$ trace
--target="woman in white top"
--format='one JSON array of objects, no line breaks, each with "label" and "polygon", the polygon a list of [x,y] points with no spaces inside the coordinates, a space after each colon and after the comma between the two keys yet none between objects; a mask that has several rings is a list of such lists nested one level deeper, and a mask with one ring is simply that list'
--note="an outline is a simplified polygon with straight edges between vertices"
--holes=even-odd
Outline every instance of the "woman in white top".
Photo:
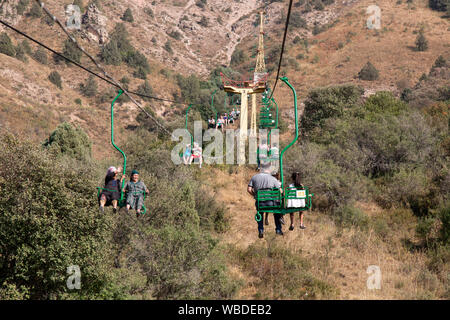
[{"label": "woman in white top", "polygon": [[[306,203],[306,199],[288,199],[287,207],[290,208],[300,208],[305,207]],[[304,188],[302,184],[300,182],[300,173],[298,172],[293,172],[292,175],[292,179],[294,183],[290,184],[289,187],[295,187],[298,189],[302,189]],[[290,231],[294,230],[294,212],[290,214],[290,225],[289,229]],[[306,228],[303,223],[303,211],[299,211],[300,217],[300,226],[301,230]]]}]

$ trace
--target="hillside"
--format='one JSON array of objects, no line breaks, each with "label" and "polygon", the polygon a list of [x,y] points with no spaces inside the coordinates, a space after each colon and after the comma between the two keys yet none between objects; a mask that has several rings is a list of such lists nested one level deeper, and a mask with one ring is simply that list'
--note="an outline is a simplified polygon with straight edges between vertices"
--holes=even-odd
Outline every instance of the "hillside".
[{"label": "hillside", "polygon": [[[99,214],[95,188],[103,182],[105,169],[122,161],[110,145],[110,103],[117,89],[77,68],[41,52],[35,43],[24,44],[21,36],[0,25],[0,146],[4,151],[0,157],[0,236],[5,239],[1,254],[0,299],[402,299],[449,299],[450,161],[449,114],[450,88],[450,21],[444,12],[429,9],[429,0],[379,0],[382,27],[378,30],[367,29],[369,0],[295,0],[281,70],[297,90],[301,118],[299,141],[285,155],[285,179],[298,170],[302,182],[314,191],[313,209],[305,214],[306,230],[300,230],[297,213],[294,231],[288,231],[289,215],[285,215],[284,237],[275,235],[272,216],[263,239],[258,239],[254,200],[245,190],[257,167],[232,165],[176,166],[171,159],[172,142],[130,101],[121,97],[115,108],[115,141],[127,153],[128,169],[137,167],[150,192],[145,202],[149,213],[138,218],[126,212]],[[275,82],[288,0],[172,0],[63,0],[44,0],[46,7],[62,21],[66,21],[65,6],[72,3],[82,5],[81,28],[70,33],[127,89],[183,103],[135,98],[171,131],[184,126],[186,105],[196,101],[190,120],[210,116],[211,93],[219,88],[218,71],[249,78],[254,67],[258,38],[258,12],[265,7],[265,53],[270,87]],[[98,71],[92,62],[72,48],[65,34],[30,0],[3,0],[0,4],[0,18],[48,46],[71,57],[92,70]],[[274,97],[281,108],[282,147],[291,139],[294,125],[291,90],[279,81]],[[88,266],[86,278],[93,284],[75,294],[63,286],[66,265],[72,258]],[[368,267],[372,264],[380,267],[383,279],[381,291],[367,289]],[[378,79],[364,81],[357,76],[368,61],[378,70]],[[427,39],[427,50],[417,51],[415,42],[421,32]],[[222,108],[225,94],[218,90],[214,106]],[[46,150],[40,145],[53,133],[57,142],[48,140]],[[55,78],[55,71],[61,76],[61,88]],[[73,249],[70,240],[81,243]]]}]

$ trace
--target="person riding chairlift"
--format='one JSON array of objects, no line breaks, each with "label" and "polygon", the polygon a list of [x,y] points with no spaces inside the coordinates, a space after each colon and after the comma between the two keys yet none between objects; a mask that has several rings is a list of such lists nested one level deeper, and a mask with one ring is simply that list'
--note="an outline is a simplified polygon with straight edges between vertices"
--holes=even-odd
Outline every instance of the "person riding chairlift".
[{"label": "person riding chairlift", "polygon": [[113,207],[113,213],[116,213],[117,211],[118,200],[120,199],[120,193],[121,183],[124,178],[123,174],[120,180],[117,177],[121,170],[121,166],[117,169],[113,166],[108,168],[105,179],[104,187],[102,191],[99,195],[98,202],[99,200],[99,209],[101,213],[104,213],[104,207],[112,205]]},{"label": "person riding chairlift", "polygon": [[143,181],[139,180],[139,173],[136,169],[131,172],[130,180],[122,191],[127,193],[126,204],[126,209],[128,213],[130,209],[136,209],[136,214],[138,217],[141,211],[144,202],[144,193],[149,194],[149,191]]},{"label": "person riding chairlift", "polygon": [[194,159],[198,159],[199,161],[199,168],[201,168],[202,164],[202,149],[198,144],[197,142],[194,142],[194,147],[192,151],[192,155],[189,164],[193,163],[191,162],[196,160]]},{"label": "person riding chairlift", "polygon": [[186,147],[185,152],[183,154],[183,163],[186,165],[191,162],[192,155],[191,144],[188,144]]},{"label": "person riding chairlift", "polygon": [[216,126],[214,117],[211,117],[208,121],[208,128],[215,128]]},{"label": "person riding chairlift", "polygon": [[[305,199],[288,199],[287,207],[290,208],[301,208],[306,206],[306,202]],[[300,173],[298,172],[293,172],[291,177],[293,182],[293,183],[289,185],[290,188],[294,187],[299,190],[303,190],[304,186],[300,183]],[[290,231],[294,230],[294,213],[290,213],[290,225],[289,229]],[[303,223],[303,211],[299,211],[300,219],[300,229],[304,229],[306,228]]]}]

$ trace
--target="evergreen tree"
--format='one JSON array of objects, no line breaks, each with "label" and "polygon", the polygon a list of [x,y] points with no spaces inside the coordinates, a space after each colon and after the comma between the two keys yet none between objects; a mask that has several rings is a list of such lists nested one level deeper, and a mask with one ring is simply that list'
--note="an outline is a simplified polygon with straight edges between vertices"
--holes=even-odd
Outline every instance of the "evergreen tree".
[{"label": "evergreen tree", "polygon": [[35,1],[33,1],[33,4],[31,9],[29,13],[29,16],[33,18],[38,18],[42,16],[42,10],[38,3]]},{"label": "evergreen tree", "polygon": [[45,65],[48,63],[47,52],[41,47],[39,47],[35,52],[33,55],[33,58],[40,63]]},{"label": "evergreen tree", "polygon": [[[137,88],[137,93],[145,95],[149,95],[149,96],[153,95],[153,90],[148,81],[147,80]],[[151,101],[151,99],[149,98],[145,98],[144,96],[143,100],[147,101]]]},{"label": "evergreen tree", "polygon": [[123,15],[121,19],[124,21],[132,23],[133,21],[134,23],[134,20],[131,9],[129,8],[127,8]]},{"label": "evergreen tree", "polygon": [[379,76],[379,72],[370,62],[366,62],[368,63],[362,68],[358,74],[358,76],[361,80],[365,80],[370,81],[377,80]]},{"label": "evergreen tree", "polygon": [[2,53],[9,56],[15,56],[16,51],[9,36],[4,32],[0,34],[0,53]]},{"label": "evergreen tree", "polygon": [[87,97],[92,97],[96,95],[98,87],[93,75],[90,75],[85,84],[81,84],[80,86],[80,90],[83,95]]},{"label": "evergreen tree", "polygon": [[58,72],[56,71],[54,71],[50,73],[48,78],[50,82],[51,82],[55,85],[60,89],[62,89],[62,81],[60,76]]},{"label": "evergreen tree", "polygon": [[[74,42],[69,39],[67,39],[64,44],[64,48],[63,52],[64,56],[74,61],[79,63],[81,62],[82,52],[76,45]],[[66,63],[69,64],[69,62]]]},{"label": "evergreen tree", "polygon": [[415,44],[416,46],[417,51],[426,51],[428,48],[428,41],[425,37],[423,32],[422,29],[419,33],[419,35],[417,36]]}]

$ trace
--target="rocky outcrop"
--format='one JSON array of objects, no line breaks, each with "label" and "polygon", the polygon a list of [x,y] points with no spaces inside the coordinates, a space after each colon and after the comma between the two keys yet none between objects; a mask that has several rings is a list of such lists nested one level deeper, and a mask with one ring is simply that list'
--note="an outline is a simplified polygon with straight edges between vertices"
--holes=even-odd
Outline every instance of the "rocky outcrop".
[{"label": "rocky outcrop", "polygon": [[108,41],[109,37],[108,33],[106,29],[106,24],[107,18],[101,14],[100,10],[96,6],[95,4],[90,4],[86,11],[82,16],[82,31],[83,35],[89,39],[89,40],[94,41],[100,44],[104,44]]},{"label": "rocky outcrop", "polygon": [[[8,23],[14,25],[19,21],[20,17],[17,13],[17,8],[19,1],[20,0],[11,0],[7,1],[3,1],[0,5],[0,17]],[[0,31],[4,30],[5,27],[1,26],[0,27]]]}]

